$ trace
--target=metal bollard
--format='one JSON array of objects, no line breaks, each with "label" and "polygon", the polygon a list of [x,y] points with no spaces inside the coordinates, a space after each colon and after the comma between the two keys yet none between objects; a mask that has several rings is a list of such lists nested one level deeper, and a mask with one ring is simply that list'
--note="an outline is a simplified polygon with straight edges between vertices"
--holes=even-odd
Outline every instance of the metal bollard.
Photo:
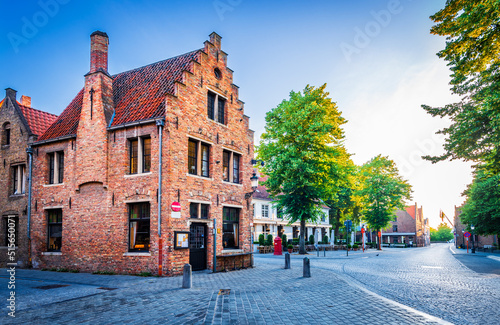
[{"label": "metal bollard", "polygon": [[303,277],[311,277],[310,268],[310,261],[306,256],[303,261]]},{"label": "metal bollard", "polygon": [[319,257],[319,247],[317,247],[317,257]]},{"label": "metal bollard", "polygon": [[192,286],[192,269],[190,264],[185,264],[183,270],[183,275],[182,288],[191,288]]},{"label": "metal bollard", "polygon": [[291,267],[290,259],[290,255],[287,251],[287,253],[285,253],[285,269],[290,269]]},{"label": "metal bollard", "polygon": [[324,255],[325,258],[326,256],[326,247],[323,247]]}]

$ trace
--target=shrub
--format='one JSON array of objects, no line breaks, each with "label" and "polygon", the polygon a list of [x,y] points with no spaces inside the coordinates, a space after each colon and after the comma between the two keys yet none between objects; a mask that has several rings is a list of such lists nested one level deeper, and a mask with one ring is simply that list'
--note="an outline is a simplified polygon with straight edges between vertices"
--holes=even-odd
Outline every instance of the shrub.
[{"label": "shrub", "polygon": [[293,245],[289,244],[287,247],[287,249],[293,249]]},{"label": "shrub", "polygon": [[112,271],[95,271],[93,272],[92,273],[92,274],[107,275],[116,275],[116,273]]},{"label": "shrub", "polygon": [[264,246],[265,244],[265,238],[264,234],[260,234],[259,236],[258,243],[260,246]]},{"label": "shrub", "polygon": [[359,246],[357,244],[355,244],[351,246],[353,247],[351,248],[357,249]]},{"label": "shrub", "polygon": [[352,248],[352,245],[348,244],[347,247],[347,248],[351,249],[349,248]]},{"label": "shrub", "polygon": [[283,234],[281,238],[282,238],[282,244],[284,248],[287,244],[287,238],[286,234]]},{"label": "shrub", "polygon": [[273,244],[273,235],[269,234],[270,235],[267,235],[266,245],[268,246],[272,246]]},{"label": "shrub", "polygon": [[324,244],[328,244],[329,239],[327,235],[326,234],[323,238],[323,242]]},{"label": "shrub", "polygon": [[80,271],[76,269],[73,269],[68,272],[72,273],[79,273]]},{"label": "shrub", "polygon": [[309,244],[312,245],[314,244],[315,239],[314,235],[310,235],[309,238]]}]

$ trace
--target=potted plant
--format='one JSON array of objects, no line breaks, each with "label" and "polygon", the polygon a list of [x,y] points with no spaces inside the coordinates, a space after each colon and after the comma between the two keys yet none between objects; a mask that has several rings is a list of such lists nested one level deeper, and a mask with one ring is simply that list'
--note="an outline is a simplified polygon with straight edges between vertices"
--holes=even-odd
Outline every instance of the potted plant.
[{"label": "potted plant", "polygon": [[288,253],[290,253],[290,255],[293,251],[293,246],[294,245],[291,244],[287,245]]},{"label": "potted plant", "polygon": [[357,251],[359,246],[357,244],[353,244],[355,245],[352,245],[353,250],[356,251]]}]

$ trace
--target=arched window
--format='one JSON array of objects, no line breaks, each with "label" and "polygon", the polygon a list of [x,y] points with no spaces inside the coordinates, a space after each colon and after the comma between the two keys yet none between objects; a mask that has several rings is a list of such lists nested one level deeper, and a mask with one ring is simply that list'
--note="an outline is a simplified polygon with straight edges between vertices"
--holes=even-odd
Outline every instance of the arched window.
[{"label": "arched window", "polygon": [[2,145],[10,145],[11,127],[9,122],[7,122],[3,125],[2,132]]}]

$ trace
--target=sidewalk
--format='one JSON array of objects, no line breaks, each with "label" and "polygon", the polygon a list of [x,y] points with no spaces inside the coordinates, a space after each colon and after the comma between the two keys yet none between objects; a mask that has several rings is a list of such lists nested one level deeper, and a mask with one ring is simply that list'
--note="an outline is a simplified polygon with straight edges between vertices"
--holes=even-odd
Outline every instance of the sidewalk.
[{"label": "sidewalk", "polygon": [[[305,255],[291,255],[292,268],[288,270],[283,269],[284,257],[261,253],[255,268],[215,274],[205,271],[193,272],[193,288],[181,289],[182,276],[169,278],[96,275],[81,273],[77,274],[30,270],[17,270],[16,278],[16,319],[8,317],[6,308],[0,316],[0,323],[19,324],[81,324],[120,324],[127,323],[162,324],[357,324],[361,323],[380,324],[447,324],[442,320],[374,294],[353,281],[327,270],[315,267],[313,260],[319,257],[310,253],[312,278],[302,278],[302,261]],[[370,250],[366,252],[349,252],[349,258],[360,258],[381,252]],[[6,269],[1,271],[2,282],[0,292],[2,299],[6,298]],[[334,251],[325,258],[343,259],[346,251]],[[54,288],[40,289],[51,285],[62,285]],[[230,289],[221,293],[220,289]]]}]

